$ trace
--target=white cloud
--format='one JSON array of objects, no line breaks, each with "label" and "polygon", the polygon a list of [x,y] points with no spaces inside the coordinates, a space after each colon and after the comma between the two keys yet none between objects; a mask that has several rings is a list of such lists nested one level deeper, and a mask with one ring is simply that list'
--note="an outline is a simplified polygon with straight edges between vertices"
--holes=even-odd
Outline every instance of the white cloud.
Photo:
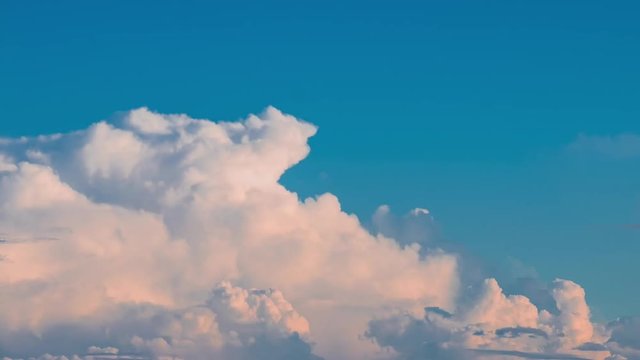
[{"label": "white cloud", "polygon": [[[214,357],[231,358],[248,357],[258,357],[257,352],[265,350],[276,351],[289,345],[296,345],[300,347],[293,358],[298,359],[308,359],[313,357],[310,353],[310,348],[304,344],[304,340],[309,334],[309,325],[306,319],[296,312],[279,291],[271,290],[243,289],[224,282],[214,289],[206,304],[178,311],[159,311],[149,318],[147,314],[139,314],[143,319],[136,321],[137,325],[147,323],[147,329],[131,337],[130,344],[135,350],[150,354],[155,357],[168,356],[177,356],[187,359],[208,359]],[[118,332],[123,333],[129,331],[126,327]]]},{"label": "white cloud", "polygon": [[608,347],[612,348],[617,353],[631,360],[640,360],[640,317],[626,317],[624,318],[620,318],[607,325],[611,332],[611,337],[608,342]]},{"label": "white cloud", "polygon": [[568,150],[573,153],[600,156],[617,159],[635,158],[640,156],[640,136],[630,133],[625,133],[611,136],[604,136],[580,134],[576,140],[568,146]]},{"label": "white cloud", "polygon": [[[13,240],[0,242],[0,348],[10,357],[62,356],[84,358],[160,358],[164,357],[237,359],[248,358],[314,358],[314,353],[330,359],[356,359],[392,356],[379,346],[395,349],[395,354],[437,354],[440,358],[478,355],[477,349],[488,351],[530,351],[534,353],[574,354],[583,342],[602,343],[604,334],[590,322],[583,290],[571,282],[556,282],[553,295],[560,314],[539,311],[525,296],[505,296],[495,280],[484,281],[476,299],[465,299],[460,276],[460,256],[439,249],[433,238],[433,220],[429,212],[419,208],[403,218],[394,218],[384,206],[374,216],[374,236],[355,217],[342,211],[338,198],[330,194],[301,200],[278,182],[283,173],[309,154],[308,139],[315,134],[316,127],[272,108],[239,122],[213,122],[180,115],[161,115],[142,108],[75,133],[0,140],[0,233]],[[424,306],[430,309],[426,318],[420,318]],[[384,318],[390,311],[403,314]],[[619,347],[631,346],[621,340]]]},{"label": "white cloud", "polygon": [[383,205],[378,207],[372,218],[372,222],[371,226],[373,232],[392,238],[403,245],[419,245],[423,252],[429,247],[433,247],[436,241],[436,234],[434,221],[428,209],[418,208],[412,209],[406,216],[398,217],[392,213],[390,207],[386,205]]},{"label": "white cloud", "polygon": [[135,134],[131,132],[115,128],[104,122],[100,122],[91,127],[88,132],[86,143],[80,151],[80,159],[84,166],[89,179],[99,176],[105,178],[117,179],[121,178],[125,179],[130,177],[131,173],[141,162],[145,161],[145,156],[148,151],[145,145],[142,141],[138,140]]},{"label": "white cloud", "polygon": [[[307,139],[315,133],[315,127],[269,107],[262,115],[231,123],[191,119],[183,115],[161,115],[142,109],[128,113],[112,124],[100,122],[86,130],[57,136],[3,141],[0,150],[16,160],[16,170],[0,176],[0,227],[4,233],[23,238],[65,229],[54,241],[4,243],[0,250],[6,260],[0,262],[0,293],[5,311],[0,312],[0,332],[5,340],[24,331],[39,336],[62,324],[110,323],[114,309],[127,304],[146,304],[173,311],[202,303],[212,285],[226,279],[250,288],[276,288],[272,305],[266,304],[254,317],[272,313],[281,294],[287,297],[302,316],[281,314],[280,325],[301,331],[310,322],[309,337],[320,354],[330,356],[351,356],[362,351],[375,351],[373,344],[359,339],[370,317],[384,307],[399,306],[418,309],[425,304],[447,308],[453,307],[458,285],[456,256],[436,251],[421,257],[415,248],[404,248],[385,236],[372,236],[354,216],[343,212],[336,197],[329,194],[302,201],[277,182],[284,171],[308,155]],[[160,339],[140,337],[148,353],[167,346]],[[234,306],[217,314],[218,318],[232,315]],[[247,327],[237,329],[240,339]],[[104,347],[112,344],[86,344]]]},{"label": "white cloud", "polygon": [[87,349],[87,353],[90,354],[100,354],[104,355],[107,354],[116,355],[119,353],[119,349],[112,347],[105,347],[103,348],[95,346],[92,346]]},{"label": "white cloud", "polygon": [[586,304],[584,290],[575,283],[565,280],[555,280],[553,292],[560,313],[554,315],[545,310],[539,311],[527,298],[517,295],[506,296],[495,280],[487,279],[476,299],[470,302],[468,308],[460,308],[457,314],[449,314],[427,308],[422,318],[407,314],[393,314],[371,321],[366,335],[381,345],[394,351],[399,358],[416,359],[421,358],[440,359],[501,358],[508,357],[558,359],[609,359],[616,350],[605,344],[609,333],[602,327],[592,324],[589,318],[589,309]]},{"label": "white cloud", "polygon": [[[37,336],[30,339],[23,334],[9,335],[11,342],[3,338],[2,348],[4,352],[33,356],[41,352],[55,353],[57,357],[80,357],[86,359],[111,358],[180,358],[184,359],[239,358],[273,358],[259,353],[277,354],[286,353],[290,359],[315,359],[308,344],[309,326],[305,318],[298,314],[278,290],[242,289],[225,282],[213,289],[206,303],[179,309],[175,309],[147,304],[126,303],[106,310],[107,317],[100,318],[98,314],[89,314],[81,321],[62,321],[43,330]],[[91,343],[111,344],[107,346],[86,345]],[[87,351],[77,353],[84,345]]]},{"label": "white cloud", "polygon": [[17,166],[14,164],[12,160],[5,155],[0,153],[0,172],[11,172],[17,170]]},{"label": "white cloud", "polygon": [[584,289],[578,285],[570,281],[562,280],[556,280],[552,293],[554,300],[559,311],[558,324],[560,331],[563,335],[564,346],[577,346],[594,340],[601,341],[604,339],[594,339],[594,327],[590,320],[590,311],[586,302]]},{"label": "white cloud", "polygon": [[506,327],[536,327],[538,320],[538,312],[536,307],[526,297],[518,295],[505,296],[500,287],[495,279],[487,279],[483,285],[482,294],[477,301],[472,309],[465,314],[466,321],[473,324],[477,324],[483,328],[494,329]]}]

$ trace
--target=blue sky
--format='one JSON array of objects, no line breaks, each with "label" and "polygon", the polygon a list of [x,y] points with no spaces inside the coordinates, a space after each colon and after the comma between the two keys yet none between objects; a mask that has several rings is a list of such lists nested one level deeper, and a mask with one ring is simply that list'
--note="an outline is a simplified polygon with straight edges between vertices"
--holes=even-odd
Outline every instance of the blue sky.
[{"label": "blue sky", "polygon": [[283,184],[305,196],[329,191],[337,194],[346,210],[356,213],[365,222],[382,202],[401,214],[416,206],[430,208],[447,240],[460,244],[499,269],[510,257],[535,269],[546,282],[558,277],[573,279],[585,287],[595,315],[608,320],[618,315],[639,315],[637,277],[640,272],[640,231],[628,225],[640,223],[638,151],[626,152],[627,143],[612,146],[623,153],[593,150],[595,141],[571,147],[582,134],[615,143],[617,134],[640,134],[640,26],[637,20],[640,4],[633,1],[340,1],[185,1],[4,1],[0,3],[0,106],[2,110],[1,136],[31,135],[82,128],[117,111],[143,106],[166,113],[184,112],[196,117],[234,120],[271,105],[320,126],[309,157],[283,177]]}]

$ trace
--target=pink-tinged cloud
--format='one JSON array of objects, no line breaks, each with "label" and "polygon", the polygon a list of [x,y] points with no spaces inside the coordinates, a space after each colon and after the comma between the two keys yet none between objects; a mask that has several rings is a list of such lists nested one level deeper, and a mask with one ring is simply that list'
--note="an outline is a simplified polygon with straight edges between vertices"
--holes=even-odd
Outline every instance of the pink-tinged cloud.
[{"label": "pink-tinged cloud", "polygon": [[[461,282],[460,255],[444,251],[428,239],[430,229],[421,223],[434,221],[426,210],[419,209],[403,220],[391,220],[388,208],[381,208],[374,220],[380,234],[371,234],[354,215],[343,212],[335,195],[325,194],[303,200],[278,183],[282,174],[309,154],[308,139],[315,134],[316,127],[272,108],[239,122],[214,122],[181,115],[161,115],[142,108],[122,114],[115,120],[98,122],[87,129],[70,133],[0,141],[0,231],[6,239],[31,239],[47,237],[52,241],[0,241],[0,350],[7,357],[66,357],[224,359],[350,359],[411,358],[419,344],[432,344],[430,358],[504,356],[504,351],[604,359],[614,351],[604,345],[609,333],[591,320],[583,289],[568,281],[556,281],[552,294],[559,312],[540,311],[524,296],[507,296],[493,278],[477,284]],[[462,287],[479,287],[475,297],[469,297]]]}]

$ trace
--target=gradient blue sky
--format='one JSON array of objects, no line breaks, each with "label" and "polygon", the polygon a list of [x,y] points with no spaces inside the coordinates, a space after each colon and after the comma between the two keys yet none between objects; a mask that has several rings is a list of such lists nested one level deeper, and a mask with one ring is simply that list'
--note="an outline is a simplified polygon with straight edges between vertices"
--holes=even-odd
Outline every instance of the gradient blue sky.
[{"label": "gradient blue sky", "polygon": [[[305,196],[329,191],[339,195],[344,207],[365,221],[382,202],[401,214],[416,206],[430,208],[441,228],[443,237],[466,248],[499,270],[511,261],[533,267],[544,281],[562,276],[584,285],[596,317],[606,319],[621,315],[640,315],[638,277],[640,273],[640,230],[628,225],[640,223],[640,154],[633,140],[618,144],[615,135],[640,133],[640,4],[636,1],[299,1],[28,1],[4,0],[0,2],[0,136],[29,135],[78,129],[121,110],[144,106],[166,113],[178,112],[197,117],[234,120],[272,105],[320,126],[310,157],[287,174],[282,183]],[[600,137],[577,149],[571,146],[580,134]],[[613,151],[592,150],[588,144],[608,143]]]}]

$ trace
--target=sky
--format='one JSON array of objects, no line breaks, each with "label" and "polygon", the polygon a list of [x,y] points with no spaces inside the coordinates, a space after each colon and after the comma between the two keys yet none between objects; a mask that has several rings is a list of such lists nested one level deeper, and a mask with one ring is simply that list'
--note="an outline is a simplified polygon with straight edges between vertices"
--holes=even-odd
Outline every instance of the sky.
[{"label": "sky", "polygon": [[[154,177],[135,179],[138,164],[129,160],[165,151],[163,141],[145,138],[150,131],[126,119],[162,118],[183,123],[166,114],[187,114],[190,118],[237,122],[254,113],[277,130],[255,135],[247,124],[248,142],[262,137],[293,154],[285,160],[256,144],[256,157],[273,164],[272,170],[244,157],[215,160],[219,171],[205,165],[199,175],[217,177],[229,169],[229,179],[245,184],[234,166],[257,167],[245,173],[270,179],[267,194],[279,183],[301,200],[330,192],[339,200],[342,211],[357,216],[364,229],[403,241],[402,230],[384,228],[387,219],[396,226],[413,226],[412,208],[429,209],[425,247],[440,247],[448,254],[461,253],[464,270],[498,280],[507,295],[519,293],[518,280],[526,278],[552,288],[573,289],[571,285],[554,283],[555,278],[572,280],[585,290],[592,321],[604,324],[640,316],[638,276],[640,269],[640,120],[640,26],[637,20],[640,4],[633,1],[269,1],[28,1],[0,0],[0,137],[13,140],[1,144],[9,177],[35,172],[18,166],[18,158],[37,163],[28,151],[38,151],[61,180],[90,201],[162,214],[171,237],[176,229],[196,225],[175,215],[175,208],[126,192],[133,179],[171,183],[170,173],[146,169]],[[103,120],[144,140],[146,145],[133,146],[129,138],[85,151],[81,161],[73,155],[77,138],[99,140],[96,122]],[[274,287],[253,268],[245,271],[215,270],[209,280],[239,280],[216,288],[215,294],[239,287]],[[319,313],[292,283],[276,279],[277,288],[312,326]],[[303,130],[292,144],[279,135],[282,112],[314,125],[318,131]],[[375,331],[385,324],[370,322],[368,332],[377,343],[403,353],[392,338]],[[174,302],[152,302],[170,308],[189,301],[184,289],[166,296]],[[8,233],[21,233],[29,215],[4,221]],[[65,133],[57,146],[39,144],[34,136]],[[349,352],[330,354],[318,344],[322,358],[349,358]],[[231,209],[240,200],[207,195]],[[29,137],[30,149],[13,144],[20,135]],[[440,292],[433,304],[444,309],[449,299]],[[155,160],[159,166],[177,167],[171,159]],[[122,161],[114,169],[104,164],[115,156]],[[88,179],[104,177],[104,190]],[[21,357],[19,345],[6,353]],[[202,235],[181,234],[188,242]],[[293,130],[303,126],[297,120],[288,124]],[[0,331],[5,349],[10,336]],[[566,344],[553,351],[567,355]],[[303,202],[305,214],[316,208]],[[474,320],[472,310],[460,322]],[[486,282],[487,295],[494,283]],[[224,129],[232,139],[235,130]]]}]

